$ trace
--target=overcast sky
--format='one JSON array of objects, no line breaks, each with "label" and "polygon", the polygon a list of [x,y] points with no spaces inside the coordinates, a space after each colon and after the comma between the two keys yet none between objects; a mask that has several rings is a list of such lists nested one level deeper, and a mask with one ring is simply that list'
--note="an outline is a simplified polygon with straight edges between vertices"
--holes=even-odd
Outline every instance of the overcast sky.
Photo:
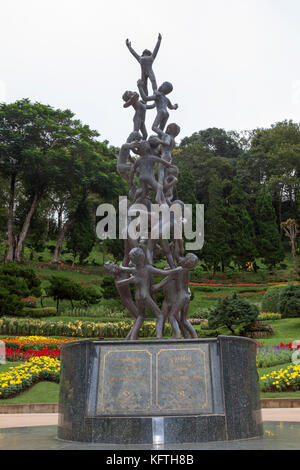
[{"label": "overcast sky", "polygon": [[[132,128],[133,108],[123,109],[122,93],[126,90],[136,90],[136,83],[140,75],[139,65],[126,48],[125,41],[128,37],[137,51],[154,48],[158,33],[162,34],[161,47],[153,68],[158,82],[171,81],[175,89],[169,96],[172,102],[179,104],[179,110],[170,112],[170,122],[177,122],[182,130],[178,140],[197,131],[210,127],[219,127],[229,130],[241,130],[267,126],[284,119],[300,120],[300,0],[62,0],[1,0],[1,29],[0,100],[10,102],[25,98],[63,109],[71,109],[82,122],[99,131],[102,140],[108,140],[112,145],[119,146],[125,141]],[[155,116],[155,109],[148,112],[147,124],[150,129]]]}]

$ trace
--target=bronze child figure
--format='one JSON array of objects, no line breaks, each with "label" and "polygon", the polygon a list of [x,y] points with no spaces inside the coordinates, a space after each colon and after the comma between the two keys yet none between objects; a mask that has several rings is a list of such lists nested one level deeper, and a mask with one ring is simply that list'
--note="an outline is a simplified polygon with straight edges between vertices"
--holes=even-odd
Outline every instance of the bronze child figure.
[{"label": "bronze child figure", "polygon": [[157,111],[157,115],[153,124],[152,130],[162,137],[164,129],[169,117],[168,109],[174,110],[178,109],[178,104],[172,104],[166,95],[172,92],[174,86],[169,82],[163,82],[163,83],[153,95],[149,96],[146,95],[143,88],[143,84],[141,80],[138,80],[137,84],[142,98],[145,102],[150,101],[154,101],[156,106]]},{"label": "bronze child figure", "polygon": [[134,132],[139,132],[140,131],[144,140],[146,140],[148,136],[147,130],[146,129],[145,122],[146,110],[155,108],[155,103],[151,104],[152,105],[147,105],[139,99],[139,93],[131,91],[126,91],[122,97],[125,102],[123,106],[125,108],[131,106],[134,108],[135,112],[133,120],[134,126]]},{"label": "bronze child figure", "polygon": [[151,265],[146,263],[146,257],[143,249],[139,247],[131,249],[129,256],[133,267],[126,267],[120,266],[120,269],[130,274],[129,278],[124,280],[116,281],[116,285],[119,287],[133,283],[135,284],[135,301],[138,313],[138,316],[132,329],[131,334],[131,339],[137,339],[140,329],[142,326],[145,319],[145,312],[147,306],[157,318],[156,327],[156,335],[157,339],[161,339],[163,334],[164,318],[162,313],[152,296],[152,276],[162,276],[164,277],[173,275],[183,270],[179,267],[167,271],[155,268]]},{"label": "bronze child figure", "polygon": [[157,85],[155,76],[152,67],[154,61],[157,55],[161,42],[162,37],[159,33],[157,44],[152,52],[146,49],[143,52],[141,56],[137,54],[132,47],[129,39],[126,40],[126,44],[128,48],[131,53],[141,65],[141,82],[144,93],[148,96],[148,87],[147,85],[148,77],[152,85],[153,92],[157,91]]}]

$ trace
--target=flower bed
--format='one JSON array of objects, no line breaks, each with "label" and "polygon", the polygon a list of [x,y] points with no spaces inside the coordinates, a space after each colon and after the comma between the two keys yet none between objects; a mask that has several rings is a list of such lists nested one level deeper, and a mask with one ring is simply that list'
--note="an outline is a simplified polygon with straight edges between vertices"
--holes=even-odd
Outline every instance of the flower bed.
[{"label": "flower bed", "polygon": [[[63,336],[81,338],[97,338],[101,337],[108,338],[125,338],[133,325],[133,321],[123,322],[100,322],[100,323],[85,321],[64,322],[62,321],[54,322],[31,319],[1,317],[0,322],[0,334],[12,334],[17,335],[19,334],[57,336]],[[140,332],[140,337],[155,337],[155,322],[145,322]],[[165,330],[165,334],[168,335],[172,334],[170,325],[166,323]]]},{"label": "flower bed", "polygon": [[60,360],[53,358],[43,356],[41,357],[33,357],[19,366],[12,367],[7,371],[0,374],[0,399],[11,397],[25,390],[38,381],[44,380],[53,381],[57,383],[59,382],[60,372]]},{"label": "flower bed", "polygon": [[60,339],[48,337],[40,336],[19,336],[17,337],[12,337],[2,338],[2,342],[3,341],[11,348],[19,349],[24,351],[30,349],[40,350],[45,348],[56,349],[58,350],[60,345],[67,342],[75,340],[72,338],[60,338]]},{"label": "flower bed", "polygon": [[74,338],[58,338],[60,339],[55,338],[40,336],[18,336],[16,337],[10,337],[2,338],[1,341],[5,342],[6,347],[22,351],[33,350],[39,351],[43,350],[47,350],[49,349],[58,351],[61,344],[69,342],[74,340]]},{"label": "flower bed", "polygon": [[45,348],[41,350],[31,349],[26,350],[26,351],[19,349],[6,347],[6,359],[9,361],[15,361],[26,360],[32,357],[37,357],[46,356],[54,358],[59,358],[61,353],[60,354],[60,350],[52,349],[47,349]]},{"label": "flower bed", "polygon": [[48,356],[49,357],[56,358],[60,357],[60,345],[69,342],[76,340],[73,338],[62,338],[58,339],[49,337],[37,336],[20,336],[18,337],[8,337],[2,339],[6,346],[6,359],[9,361],[15,361],[26,360],[32,357]]},{"label": "flower bed", "polygon": [[265,374],[260,378],[261,388],[262,392],[295,391],[300,390],[300,364],[296,365],[289,365],[287,368],[278,370],[279,371],[273,371],[269,374]]},{"label": "flower bed", "polygon": [[248,335],[252,338],[261,338],[269,336],[275,334],[271,325],[266,325],[261,321],[257,321],[248,331]]},{"label": "flower bed", "polygon": [[286,344],[280,343],[280,344],[275,346],[276,349],[280,349],[287,348],[291,350],[292,349],[300,349],[300,343],[295,342],[291,342]]},{"label": "flower bed", "polygon": [[279,320],[281,319],[281,315],[280,313],[266,312],[260,312],[258,318],[258,320],[263,321],[269,320],[276,321],[274,320]]}]

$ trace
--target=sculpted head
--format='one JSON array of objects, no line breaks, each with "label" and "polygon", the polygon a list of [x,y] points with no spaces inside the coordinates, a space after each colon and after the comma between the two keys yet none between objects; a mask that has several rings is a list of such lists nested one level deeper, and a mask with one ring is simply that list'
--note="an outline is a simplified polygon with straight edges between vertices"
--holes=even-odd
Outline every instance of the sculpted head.
[{"label": "sculpted head", "polygon": [[145,254],[142,248],[136,247],[137,248],[133,248],[129,253],[129,257],[131,262],[135,265],[137,265],[144,264],[145,260]]},{"label": "sculpted head", "polygon": [[140,142],[142,138],[141,134],[139,132],[135,131],[133,132],[129,135],[127,139],[127,143],[136,142]]},{"label": "sculpted head", "polygon": [[179,264],[183,269],[190,270],[194,269],[198,264],[199,260],[198,258],[195,254],[191,253],[187,253],[185,257],[179,262]]},{"label": "sculpted head", "polygon": [[158,91],[166,95],[172,92],[173,88],[173,85],[169,82],[165,82],[159,87]]},{"label": "sculpted head", "polygon": [[142,54],[142,56],[151,56],[152,54],[153,53],[149,50],[145,49]]},{"label": "sculpted head", "polygon": [[180,132],[180,125],[179,127],[176,123],[172,123],[168,125],[166,129],[166,133],[174,137],[175,138]]}]

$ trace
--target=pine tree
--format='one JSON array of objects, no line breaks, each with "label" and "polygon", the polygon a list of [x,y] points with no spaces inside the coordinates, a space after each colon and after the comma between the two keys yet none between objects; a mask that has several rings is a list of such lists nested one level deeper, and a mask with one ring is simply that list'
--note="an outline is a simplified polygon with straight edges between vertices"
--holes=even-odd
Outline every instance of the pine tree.
[{"label": "pine tree", "polygon": [[278,229],[275,210],[272,203],[272,197],[266,185],[263,185],[257,195],[255,210],[255,221],[257,237],[257,242],[258,256],[263,259],[263,263],[272,268],[276,268],[276,264],[280,263],[284,258],[284,251],[280,239],[280,234]]},{"label": "pine tree", "polygon": [[224,209],[222,193],[222,183],[216,172],[212,172],[208,190],[209,202],[208,207],[205,213],[205,235],[203,251],[203,258],[207,266],[212,269],[213,277],[214,279],[215,277],[218,265],[228,257],[230,253],[230,249],[227,238],[227,224],[224,218]]},{"label": "pine tree", "polygon": [[240,182],[236,179],[234,179],[231,193],[229,197],[229,205],[227,214],[228,218],[227,219],[230,226],[230,245],[232,252],[232,258],[245,272],[247,263],[254,261],[257,252],[256,245],[256,239],[254,225],[247,209],[247,204],[248,196],[243,190]]},{"label": "pine tree", "polygon": [[76,223],[73,223],[68,235],[67,242],[67,249],[71,251],[73,255],[74,259],[74,264],[76,259],[77,255],[79,255],[79,263],[82,264],[84,259],[88,257],[94,245],[96,239],[94,222],[90,212],[89,204],[87,202],[83,202],[78,208],[74,218]]}]

